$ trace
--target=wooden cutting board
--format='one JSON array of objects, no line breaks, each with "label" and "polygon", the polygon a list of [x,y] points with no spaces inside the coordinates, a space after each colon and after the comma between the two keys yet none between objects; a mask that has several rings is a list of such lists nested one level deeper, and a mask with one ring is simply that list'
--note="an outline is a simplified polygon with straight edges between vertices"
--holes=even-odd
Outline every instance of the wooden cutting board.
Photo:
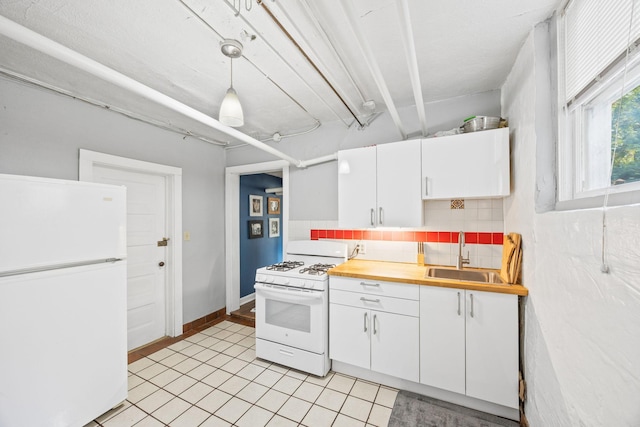
[{"label": "wooden cutting board", "polygon": [[521,239],[521,235],[516,233],[504,234],[503,245],[503,249],[500,276],[505,283],[513,284],[517,281],[520,269],[522,258]]}]

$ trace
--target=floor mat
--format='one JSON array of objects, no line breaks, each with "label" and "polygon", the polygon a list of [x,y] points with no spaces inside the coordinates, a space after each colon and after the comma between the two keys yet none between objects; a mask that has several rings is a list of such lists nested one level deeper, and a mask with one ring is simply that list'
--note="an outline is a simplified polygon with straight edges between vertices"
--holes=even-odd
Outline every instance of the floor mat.
[{"label": "floor mat", "polygon": [[401,390],[397,396],[388,427],[408,427],[412,426],[429,427],[519,427],[518,422],[435,399],[425,396]]}]

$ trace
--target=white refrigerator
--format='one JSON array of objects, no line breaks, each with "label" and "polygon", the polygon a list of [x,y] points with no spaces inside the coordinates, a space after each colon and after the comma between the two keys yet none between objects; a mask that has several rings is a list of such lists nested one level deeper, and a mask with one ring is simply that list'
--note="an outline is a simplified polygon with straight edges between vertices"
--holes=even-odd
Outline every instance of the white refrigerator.
[{"label": "white refrigerator", "polygon": [[52,427],[83,426],[125,400],[127,396],[126,277],[126,188],[100,184],[0,174],[0,427],[22,427],[45,426]]}]

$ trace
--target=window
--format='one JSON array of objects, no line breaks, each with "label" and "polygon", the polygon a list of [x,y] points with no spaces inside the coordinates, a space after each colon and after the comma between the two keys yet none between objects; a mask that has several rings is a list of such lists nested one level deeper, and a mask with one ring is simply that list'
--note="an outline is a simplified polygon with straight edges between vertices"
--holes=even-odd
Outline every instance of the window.
[{"label": "window", "polygon": [[608,194],[640,191],[640,48],[640,0],[618,0],[614,2],[603,2],[599,0],[574,0],[569,2],[559,20],[559,82],[560,124],[559,143],[559,201],[581,199]]}]

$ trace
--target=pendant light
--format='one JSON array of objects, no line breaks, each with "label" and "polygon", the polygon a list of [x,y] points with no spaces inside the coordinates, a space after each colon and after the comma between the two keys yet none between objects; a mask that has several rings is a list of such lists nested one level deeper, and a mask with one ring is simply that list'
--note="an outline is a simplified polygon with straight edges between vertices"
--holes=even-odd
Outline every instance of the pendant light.
[{"label": "pendant light", "polygon": [[223,124],[232,127],[241,127],[244,123],[244,118],[241,104],[236,92],[233,87],[233,58],[239,58],[242,54],[242,44],[236,40],[230,39],[225,39],[221,44],[221,50],[224,55],[230,58],[231,66],[231,72],[230,87],[227,91],[220,108],[219,117],[219,121]]}]

